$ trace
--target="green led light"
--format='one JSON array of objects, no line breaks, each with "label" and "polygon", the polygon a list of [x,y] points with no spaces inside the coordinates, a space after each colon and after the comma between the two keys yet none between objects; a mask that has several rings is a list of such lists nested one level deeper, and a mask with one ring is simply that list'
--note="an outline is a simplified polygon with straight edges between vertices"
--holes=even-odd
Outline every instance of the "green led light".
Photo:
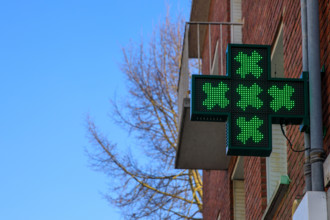
[{"label": "green led light", "polygon": [[240,84],[236,90],[237,93],[241,96],[241,100],[237,102],[237,106],[243,109],[244,112],[246,108],[246,107],[250,105],[255,108],[258,109],[261,107],[262,107],[263,103],[258,96],[263,90],[255,83],[249,88],[241,84]]},{"label": "green led light", "polygon": [[254,116],[250,121],[246,121],[246,118],[244,117],[239,117],[236,121],[237,126],[241,129],[241,132],[236,138],[244,144],[246,144],[246,142],[250,137],[255,143],[259,143],[264,137],[263,133],[261,133],[258,129],[262,124],[263,126],[264,121],[260,119],[256,116]]},{"label": "green led light", "polygon": [[210,110],[216,105],[217,105],[221,108],[225,108],[228,104],[229,106],[229,101],[226,97],[225,95],[226,93],[229,89],[228,85],[226,83],[220,82],[218,85],[218,87],[212,87],[211,83],[205,83],[203,86],[203,91],[207,94],[207,98],[203,101],[203,105],[207,107],[208,110]]},{"label": "green led light", "polygon": [[304,129],[310,125],[308,114],[308,79],[307,73],[303,73],[302,79],[271,78],[271,58],[270,53],[271,49],[270,45],[234,44],[228,44],[226,52],[226,75],[197,75],[193,74],[191,78],[191,97],[190,120],[195,121],[218,122],[226,122],[226,155],[258,156],[269,156],[272,150],[272,124],[303,124]]},{"label": "green led light", "polygon": [[282,90],[278,88],[278,87],[274,85],[268,90],[268,94],[273,97],[273,99],[270,103],[270,107],[276,112],[283,107],[290,111],[295,105],[295,101],[290,99],[292,96],[294,92],[294,88],[293,87],[286,84],[285,84]]},{"label": "green led light", "polygon": [[234,59],[241,64],[239,68],[236,71],[237,75],[238,74],[242,76],[240,77],[244,79],[247,74],[251,74],[255,76],[257,78],[259,78],[263,72],[263,68],[259,67],[258,63],[263,57],[258,53],[254,50],[250,56],[242,52],[239,52],[238,54]]}]

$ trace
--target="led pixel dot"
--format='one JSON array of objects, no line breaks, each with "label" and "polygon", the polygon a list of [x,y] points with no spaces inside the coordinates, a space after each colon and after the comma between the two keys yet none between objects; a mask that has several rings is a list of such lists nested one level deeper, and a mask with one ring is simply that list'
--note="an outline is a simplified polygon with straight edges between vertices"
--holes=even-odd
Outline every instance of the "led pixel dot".
[{"label": "led pixel dot", "polygon": [[221,108],[225,108],[228,104],[229,106],[229,101],[226,97],[225,95],[228,90],[229,92],[229,88],[227,84],[222,82],[220,82],[217,87],[212,87],[211,83],[207,83],[203,84],[203,91],[207,94],[207,98],[203,101],[203,105],[209,110],[211,110],[214,106],[218,105]]}]

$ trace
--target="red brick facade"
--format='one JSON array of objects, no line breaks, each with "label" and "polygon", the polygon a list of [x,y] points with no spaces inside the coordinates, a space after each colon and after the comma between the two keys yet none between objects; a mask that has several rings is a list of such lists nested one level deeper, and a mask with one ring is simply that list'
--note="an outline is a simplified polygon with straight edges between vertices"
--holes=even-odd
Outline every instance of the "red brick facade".
[{"label": "red brick facade", "polygon": [[[266,44],[274,46],[281,24],[283,24],[284,75],[289,78],[298,78],[302,71],[302,42],[300,10],[300,0],[242,0],[242,17],[244,24],[242,29],[243,37],[243,43],[248,44]],[[204,196],[203,200],[204,204],[203,216],[205,220],[214,220],[221,212],[221,219],[233,219],[233,207],[232,184],[231,177],[236,160],[234,156],[227,171],[203,171],[204,189]],[[244,159],[245,199],[246,219],[261,219],[267,206],[266,158],[246,157]],[[327,155],[329,154],[330,148],[330,30],[330,0],[319,0],[320,24],[320,33],[321,65],[324,66],[325,72],[322,76],[322,91],[323,125],[325,129],[324,146]],[[302,197],[304,192],[304,153],[296,153],[291,151],[288,146],[287,151],[288,168],[287,173],[291,180],[288,191],[283,199],[276,212],[274,219],[292,219],[292,205],[295,199]],[[230,21],[230,0],[212,0],[209,15],[209,21]],[[303,136],[299,131],[298,126],[288,126],[287,133],[295,147],[302,147],[304,143]],[[203,55],[203,74],[210,74],[209,65],[208,36],[205,37]],[[212,31],[212,54],[213,54],[216,41],[219,37],[219,31]],[[228,28],[223,35],[224,41],[223,46],[224,50],[230,39],[229,30]]]},{"label": "red brick facade", "polygon": [[[231,168],[227,171],[203,171],[203,189],[204,193],[203,202],[203,219],[216,219],[221,209],[221,219],[231,219],[233,215],[232,208],[232,186],[230,176],[232,172],[235,163],[232,160],[231,164]],[[207,19],[210,21],[230,21],[230,13],[227,12],[230,10],[230,1],[215,0],[211,1],[209,18]],[[204,43],[204,48],[202,56],[203,60],[202,70],[203,74],[210,74],[209,55],[209,37],[207,32]],[[211,43],[212,47],[211,55],[213,56],[215,48],[216,41],[219,40],[220,30],[216,29],[220,27],[211,26]],[[230,41],[230,35],[229,28],[223,25],[223,40],[222,45],[224,49]],[[223,57],[223,61],[225,64],[225,57]],[[225,70],[224,68],[224,73],[222,73],[224,76]]]},{"label": "red brick facade", "polygon": [[330,4],[329,0],[325,1],[320,1],[319,14],[320,12],[320,40],[321,48],[320,46],[321,52],[321,65],[324,65],[325,72],[322,76],[322,93],[323,101],[322,99],[323,117],[323,123],[326,133],[324,140],[324,146],[328,155],[330,152],[330,94],[330,73],[329,75],[330,67],[330,11]]}]

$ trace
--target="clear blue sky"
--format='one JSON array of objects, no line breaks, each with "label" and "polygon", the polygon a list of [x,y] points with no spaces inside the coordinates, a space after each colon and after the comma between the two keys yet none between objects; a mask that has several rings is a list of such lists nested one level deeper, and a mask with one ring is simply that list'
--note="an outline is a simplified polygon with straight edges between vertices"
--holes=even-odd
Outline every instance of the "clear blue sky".
[{"label": "clear blue sky", "polygon": [[121,60],[121,47],[129,43],[129,40],[140,41],[142,34],[145,39],[151,34],[153,25],[157,24],[166,13],[166,4],[171,5],[171,12],[177,12],[180,8],[187,19],[190,11],[190,0],[147,0],[131,1],[113,0],[97,0],[93,1],[71,0],[44,1],[32,0],[28,1],[11,0],[0,2],[0,120],[0,220],[87,220],[120,219],[120,215],[99,193],[107,191],[107,177],[94,171],[88,165],[88,158],[85,152],[88,142],[86,137],[85,118],[87,114],[91,115],[99,126],[107,132],[111,132],[114,141],[124,145],[127,134],[113,125],[107,116],[110,108],[109,99],[114,96],[115,91],[119,94],[125,91],[124,78],[118,66]]}]

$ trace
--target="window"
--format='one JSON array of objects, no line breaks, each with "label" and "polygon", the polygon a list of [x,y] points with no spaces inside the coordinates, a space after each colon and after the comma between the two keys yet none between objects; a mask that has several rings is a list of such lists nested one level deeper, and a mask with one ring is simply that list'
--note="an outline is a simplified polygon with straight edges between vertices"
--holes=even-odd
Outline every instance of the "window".
[{"label": "window", "polygon": [[[231,0],[231,6],[230,4],[231,10],[231,22],[241,22],[242,20],[242,19],[241,0]],[[242,43],[242,27],[240,26],[234,25],[236,26],[231,26],[231,43]]]},{"label": "window", "polygon": [[215,51],[214,53],[212,65],[211,72],[210,74],[213,75],[218,75],[219,73],[219,53],[218,49],[219,39],[216,43]]},{"label": "window", "polygon": [[[245,198],[244,175],[244,158],[240,156],[238,158],[231,178],[233,182],[233,203],[234,215],[234,219],[237,220],[245,219]],[[231,10],[230,13],[231,18],[231,22],[241,22],[242,15],[241,4],[241,0],[230,0],[230,6]],[[242,43],[242,26],[235,26],[231,25],[231,43]]]},{"label": "window", "polygon": [[217,220],[221,220],[221,213],[219,211],[218,215]]},{"label": "window", "polygon": [[234,180],[233,183],[233,196],[234,214],[234,219],[236,220],[240,220],[245,219],[245,193],[244,184],[244,180]]},{"label": "window", "polygon": [[[278,185],[282,175],[287,175],[287,149],[286,140],[281,131],[280,125],[275,125],[275,123],[272,127],[272,152],[270,157],[266,158],[267,180],[267,203],[269,204],[272,197]],[[271,65],[271,69],[272,77],[284,77],[283,54],[283,26],[281,26],[272,53],[271,61],[272,61]]]},{"label": "window", "polygon": [[233,182],[233,202],[234,216],[234,220],[240,220],[245,219],[245,196],[244,175],[244,157],[240,156],[237,159],[235,167],[231,178]]}]

